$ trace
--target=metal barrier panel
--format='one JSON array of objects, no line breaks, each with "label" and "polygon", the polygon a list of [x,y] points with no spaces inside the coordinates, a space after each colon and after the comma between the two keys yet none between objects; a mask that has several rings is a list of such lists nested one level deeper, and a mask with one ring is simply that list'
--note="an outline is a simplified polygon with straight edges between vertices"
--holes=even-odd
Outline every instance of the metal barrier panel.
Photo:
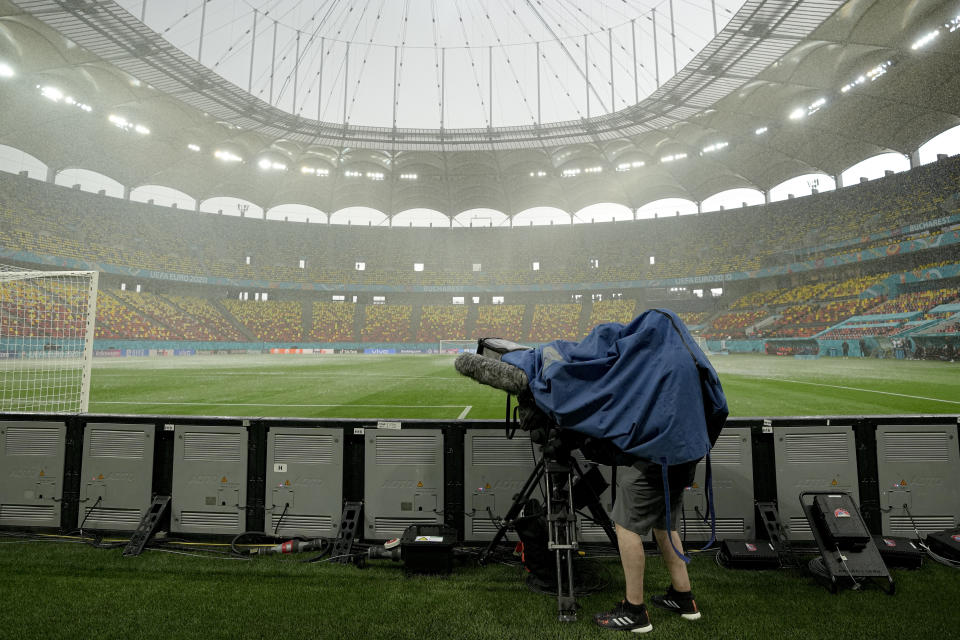
[{"label": "metal barrier panel", "polygon": [[171,532],[222,534],[237,534],[245,531],[248,456],[247,452],[248,434],[246,427],[181,425],[175,426],[174,457],[173,463]]},{"label": "metal barrier panel", "polygon": [[61,500],[63,496],[66,425],[62,422],[9,421],[0,423],[0,526],[57,527],[61,524]]},{"label": "metal barrier panel", "polygon": [[957,428],[952,425],[882,425],[877,427],[877,457],[882,531],[884,535],[915,537],[914,526],[923,534],[957,527],[960,510],[960,455],[956,440]]},{"label": "metal barrier panel", "polygon": [[498,529],[500,521],[507,513],[517,495],[535,468],[534,452],[528,436],[518,434],[509,440],[503,432],[486,429],[466,429],[464,444],[464,539],[470,541],[490,541]]},{"label": "metal barrier panel", "polygon": [[[728,538],[756,538],[753,460],[751,442],[751,430],[747,427],[728,427],[723,429],[711,452],[711,460],[713,493],[716,516],[716,539],[721,540]],[[676,524],[682,539],[709,541],[710,528],[705,481],[705,461],[701,461],[697,467],[694,483],[683,492],[683,521]]]},{"label": "metal barrier panel", "polygon": [[444,499],[443,435],[441,431],[428,429],[368,429],[365,434],[364,491],[364,538],[375,540],[399,537],[408,526],[414,524],[438,524],[443,522],[442,514]]},{"label": "metal barrier panel", "polygon": [[773,428],[779,517],[791,540],[812,540],[812,533],[799,503],[799,495],[802,491],[839,490],[849,492],[856,503],[860,504],[857,465],[853,429],[849,426],[779,426]]},{"label": "metal barrier panel", "polygon": [[264,530],[268,535],[316,537],[334,537],[338,531],[342,507],[343,483],[343,430],[334,428],[322,428],[270,427],[267,436],[266,481]]},{"label": "metal barrier panel", "polygon": [[132,424],[88,423],[84,433],[79,505],[77,525],[82,528],[129,531],[135,530],[151,503],[153,471],[155,425]]}]

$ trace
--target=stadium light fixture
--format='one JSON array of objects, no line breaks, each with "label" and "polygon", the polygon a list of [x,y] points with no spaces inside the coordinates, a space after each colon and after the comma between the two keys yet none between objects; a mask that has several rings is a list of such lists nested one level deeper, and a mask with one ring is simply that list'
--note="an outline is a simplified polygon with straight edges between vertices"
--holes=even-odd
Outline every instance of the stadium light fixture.
[{"label": "stadium light fixture", "polygon": [[912,44],[911,49],[913,50],[917,50],[927,45],[937,37],[941,34],[939,28],[929,32],[918,39]]},{"label": "stadium light fixture", "polygon": [[262,158],[258,161],[258,165],[262,170],[269,171],[285,171],[288,167],[284,164],[279,162],[273,161],[268,158]]},{"label": "stadium light fixture", "polygon": [[301,173],[307,175],[314,175],[320,177],[325,177],[329,176],[329,170],[325,168],[315,168],[307,166],[301,166]]},{"label": "stadium light fixture", "polygon": [[218,159],[222,161],[230,163],[237,162],[242,162],[242,158],[236,155],[229,151],[221,150],[216,150],[213,155]]},{"label": "stadium light fixture", "polygon": [[576,177],[581,173],[581,169],[577,168],[572,168],[570,169],[566,169],[562,171],[561,176],[564,177]]},{"label": "stadium light fixture", "polygon": [[702,153],[705,154],[712,153],[723,149],[730,145],[725,141],[721,141],[723,142],[718,142],[703,148]]},{"label": "stadium light fixture", "polygon": [[381,181],[385,179],[385,174],[381,172],[367,172],[366,175],[367,178],[376,181]]},{"label": "stadium light fixture", "polygon": [[187,145],[188,149],[194,152],[198,152],[201,150],[201,146],[191,143]]},{"label": "stadium light fixture", "polygon": [[668,163],[688,158],[687,157],[687,154],[683,152],[673,154],[664,156],[660,159],[662,163]]},{"label": "stadium light fixture", "polygon": [[645,166],[645,161],[633,161],[631,162],[626,162],[618,164],[615,170],[619,172],[629,171],[635,168],[639,168]]},{"label": "stadium light fixture", "polygon": [[345,170],[344,172],[344,176],[349,178],[353,178],[362,177],[362,173],[358,171],[349,170]]},{"label": "stadium light fixture", "polygon": [[404,173],[399,176],[401,180],[416,181],[418,178],[418,174],[414,173]]},{"label": "stadium light fixture", "polygon": [[950,20],[945,26],[950,34],[960,29],[960,14]]},{"label": "stadium light fixture", "polygon": [[792,120],[800,120],[804,118],[807,114],[806,109],[802,108],[796,108],[790,113],[789,118]]},{"label": "stadium light fixture", "polygon": [[145,135],[149,135],[151,132],[149,128],[145,126],[140,124],[134,125],[134,129],[138,134]]},{"label": "stadium light fixture", "polygon": [[0,63],[0,78],[11,78],[16,75],[14,69],[9,64],[5,63]]},{"label": "stadium light fixture", "polygon": [[594,167],[589,167],[585,169],[584,168],[584,173],[589,173],[591,174],[600,173],[604,170],[602,166],[592,166]]},{"label": "stadium light fixture", "polygon": [[50,100],[54,102],[59,102],[63,99],[64,95],[60,90],[55,87],[49,86],[44,86],[40,88],[41,95]]},{"label": "stadium light fixture", "polygon": [[755,130],[755,135],[762,135],[768,132],[769,128],[767,126],[763,126],[758,128]]}]

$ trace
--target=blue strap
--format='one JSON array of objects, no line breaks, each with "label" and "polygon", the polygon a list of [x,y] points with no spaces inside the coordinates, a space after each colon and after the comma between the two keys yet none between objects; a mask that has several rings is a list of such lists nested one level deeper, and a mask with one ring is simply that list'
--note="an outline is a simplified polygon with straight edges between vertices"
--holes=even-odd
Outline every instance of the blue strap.
[{"label": "blue strap", "polygon": [[707,505],[710,521],[711,531],[711,535],[709,540],[701,550],[707,550],[716,540],[716,518],[715,507],[712,488],[712,472],[710,455],[708,451],[706,458],[705,481],[707,496]]},{"label": "blue strap", "polygon": [[685,563],[690,563],[690,557],[678,550],[674,544],[672,536],[670,498],[670,491],[668,473],[668,465],[665,457],[661,457],[662,482],[663,482],[666,507],[666,532],[671,546],[678,557]]}]

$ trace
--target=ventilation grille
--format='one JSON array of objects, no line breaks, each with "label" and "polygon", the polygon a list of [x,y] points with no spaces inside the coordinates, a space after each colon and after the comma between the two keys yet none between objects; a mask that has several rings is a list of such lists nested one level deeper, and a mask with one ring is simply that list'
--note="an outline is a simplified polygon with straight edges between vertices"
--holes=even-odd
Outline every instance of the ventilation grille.
[{"label": "ventilation grille", "polygon": [[500,528],[491,520],[483,518],[473,517],[471,527],[471,532],[473,536],[492,537]]},{"label": "ventilation grille", "polygon": [[84,509],[84,518],[83,527],[88,528],[96,528],[126,530],[133,530],[137,528],[142,517],[142,510],[134,509],[112,508],[88,508]]},{"label": "ventilation grille", "polygon": [[[328,515],[295,515],[287,514],[281,518],[281,513],[273,513],[270,525],[270,532],[285,533],[309,532],[322,533],[327,533],[332,529],[333,525],[332,517]],[[279,531],[276,527],[280,524]]]},{"label": "ventilation grille", "polygon": [[810,434],[787,434],[784,438],[787,462],[798,464],[814,464],[845,463],[850,461],[848,433],[812,433]]},{"label": "ventilation grille", "polygon": [[183,461],[198,461],[241,462],[242,458],[241,437],[240,433],[211,433],[186,431],[183,435],[184,450]]},{"label": "ventilation grille", "polygon": [[533,459],[529,437],[517,437],[509,440],[502,436],[474,436],[471,441],[472,445],[471,463],[478,466],[489,465],[503,465],[516,466],[533,464]]},{"label": "ventilation grille", "polygon": [[0,524],[50,524],[55,522],[55,511],[53,505],[32,505],[0,504]]},{"label": "ventilation grille", "polygon": [[791,516],[788,523],[790,535],[789,537],[796,537],[799,535],[808,536],[812,536],[812,532],[809,524],[805,516]]},{"label": "ventilation grille", "polygon": [[[745,526],[743,518],[716,518],[716,534],[718,538],[723,537],[741,537],[745,535]],[[709,522],[705,523],[699,519],[687,519],[685,525],[682,523],[676,523],[681,535],[692,535],[709,539],[711,528]]]},{"label": "ventilation grille", "polygon": [[330,435],[308,434],[276,434],[274,441],[274,463],[329,464],[334,462],[334,437]]},{"label": "ventilation grille", "polygon": [[194,511],[183,511],[180,515],[180,523],[182,527],[186,527],[211,531],[230,531],[239,529],[240,516],[240,512],[216,512]]},{"label": "ventilation grille", "polygon": [[374,524],[375,531],[378,536],[399,537],[409,526],[417,524],[435,524],[440,521],[436,518],[398,517],[374,517]]},{"label": "ventilation grille", "polygon": [[95,429],[90,432],[89,443],[89,453],[90,457],[107,458],[143,459],[145,450],[145,433],[141,431],[135,431],[100,429]]},{"label": "ventilation grille", "polygon": [[907,516],[891,516],[889,521],[890,525],[890,533],[893,535],[900,535],[912,538],[915,536],[914,527],[914,521],[916,524],[916,528],[925,533],[941,531],[954,528],[957,521],[956,516],[921,516],[913,515],[913,521]]},{"label": "ventilation grille", "polygon": [[578,525],[580,531],[580,535],[582,539],[596,540],[600,539],[607,540],[607,536],[602,526],[599,525],[591,521],[581,521]]},{"label": "ventilation grille", "polygon": [[8,427],[5,436],[5,445],[6,455],[35,456],[58,456],[58,446],[61,441],[61,428],[54,428]]},{"label": "ventilation grille", "polygon": [[711,464],[724,465],[738,465],[742,463],[743,459],[743,440],[742,436],[736,435],[720,435],[710,453]]},{"label": "ventilation grille", "polygon": [[378,435],[376,439],[376,463],[390,465],[419,465],[436,464],[438,455],[437,448],[439,437],[434,435],[416,436],[386,436]]},{"label": "ventilation grille", "polygon": [[944,463],[949,462],[948,439],[946,432],[927,432],[921,433],[899,432],[889,432],[882,435],[882,440],[884,447],[884,462],[917,463],[937,462]]}]

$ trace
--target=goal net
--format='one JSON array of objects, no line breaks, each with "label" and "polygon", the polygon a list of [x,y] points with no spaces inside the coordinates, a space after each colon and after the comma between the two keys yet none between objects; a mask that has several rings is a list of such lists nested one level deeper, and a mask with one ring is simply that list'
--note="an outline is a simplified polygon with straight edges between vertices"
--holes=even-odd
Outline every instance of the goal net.
[{"label": "goal net", "polygon": [[439,354],[458,354],[466,352],[476,353],[477,345],[477,340],[439,340]]},{"label": "goal net", "polygon": [[95,271],[43,271],[29,270],[0,264],[0,412],[78,413],[88,411],[88,406],[98,275]]}]

